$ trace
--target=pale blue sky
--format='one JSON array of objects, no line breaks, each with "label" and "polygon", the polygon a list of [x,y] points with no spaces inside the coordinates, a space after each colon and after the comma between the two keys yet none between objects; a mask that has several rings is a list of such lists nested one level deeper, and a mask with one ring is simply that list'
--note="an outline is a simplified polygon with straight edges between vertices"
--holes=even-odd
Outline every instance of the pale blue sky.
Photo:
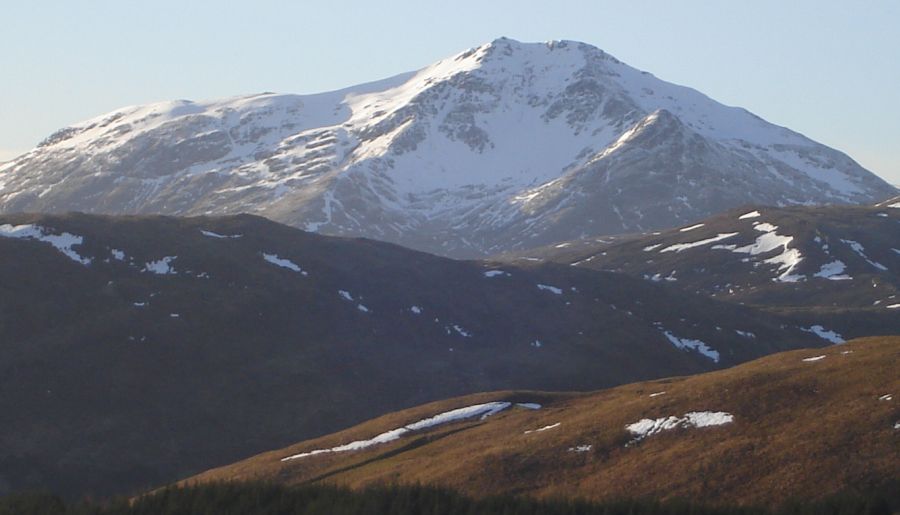
[{"label": "pale blue sky", "polygon": [[782,124],[845,152],[889,181],[900,184],[900,3],[895,0],[839,1],[825,0],[683,1],[476,1],[426,2],[421,0],[373,1],[276,1],[232,2],[203,0],[109,1],[0,0],[0,161],[29,148],[58,128],[127,105],[177,98],[204,99],[263,91],[311,93],[352,85],[416,69],[441,58],[502,36],[530,42],[569,38],[596,45],[629,64],[675,83],[691,86],[724,103],[745,107],[773,123]]}]

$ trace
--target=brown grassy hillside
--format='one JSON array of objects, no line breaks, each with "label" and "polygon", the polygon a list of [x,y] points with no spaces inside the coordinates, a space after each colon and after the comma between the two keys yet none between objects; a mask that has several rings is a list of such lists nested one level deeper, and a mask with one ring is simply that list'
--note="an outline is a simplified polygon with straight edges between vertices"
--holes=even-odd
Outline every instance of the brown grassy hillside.
[{"label": "brown grassy hillside", "polygon": [[[291,484],[322,482],[358,487],[380,483],[425,483],[455,488],[475,496],[502,493],[520,493],[539,497],[572,496],[598,500],[622,497],[692,498],[715,503],[777,503],[791,498],[818,499],[839,492],[883,488],[900,480],[900,391],[900,336],[858,339],[846,345],[781,353],[730,369],[701,375],[638,383],[587,394],[551,394],[531,392],[501,392],[456,398],[390,414],[344,431],[270,452],[190,478],[188,482],[265,479]],[[542,403],[540,411],[513,407],[489,418],[448,424],[359,451],[321,454],[283,462],[285,456],[369,438],[383,432],[458,407],[500,400]],[[645,418],[677,416],[699,411],[718,411],[733,414],[733,423],[709,427],[675,428],[637,440],[624,427]],[[558,423],[550,430],[525,433]],[[571,450],[581,446],[591,446],[587,452]],[[803,359],[825,355],[816,361]]]}]

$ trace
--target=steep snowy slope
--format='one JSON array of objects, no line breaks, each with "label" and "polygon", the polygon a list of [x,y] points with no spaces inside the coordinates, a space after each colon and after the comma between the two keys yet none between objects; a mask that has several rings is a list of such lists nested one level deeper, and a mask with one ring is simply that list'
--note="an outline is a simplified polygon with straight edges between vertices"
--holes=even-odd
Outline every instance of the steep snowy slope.
[{"label": "steep snowy slope", "polygon": [[743,204],[868,203],[896,194],[896,190],[843,154],[737,108],[724,106],[691,89],[671,84],[628,66],[589,44],[565,41],[531,45],[501,38],[415,72],[341,91],[307,96],[266,94],[207,102],[176,101],[126,108],[56,132],[35,149],[0,168],[0,211],[207,214],[251,212],[299,227],[328,234],[369,236],[451,256],[474,256],[586,236],[669,227]]}]

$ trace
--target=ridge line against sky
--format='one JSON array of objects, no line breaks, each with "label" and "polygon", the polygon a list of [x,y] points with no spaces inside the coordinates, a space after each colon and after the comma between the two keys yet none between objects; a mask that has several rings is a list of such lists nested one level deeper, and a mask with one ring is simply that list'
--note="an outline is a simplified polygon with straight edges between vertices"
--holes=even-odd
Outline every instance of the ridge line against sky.
[{"label": "ridge line against sky", "polygon": [[492,3],[467,0],[433,5],[419,1],[307,3],[265,0],[233,6],[207,0],[195,0],[186,5],[170,0],[141,5],[107,0],[0,2],[4,26],[0,36],[0,162],[27,150],[59,128],[126,106],[180,98],[199,100],[270,91],[303,94],[338,89],[421,68],[441,59],[504,35],[525,42],[564,39],[581,41],[601,48],[630,65],[673,83],[692,87],[722,103],[743,107],[771,122],[789,128],[846,153],[889,182],[900,185],[900,30],[900,2],[877,0],[859,3],[830,0],[727,2],[693,0],[620,2],[574,0],[558,6],[548,2],[498,0]]}]

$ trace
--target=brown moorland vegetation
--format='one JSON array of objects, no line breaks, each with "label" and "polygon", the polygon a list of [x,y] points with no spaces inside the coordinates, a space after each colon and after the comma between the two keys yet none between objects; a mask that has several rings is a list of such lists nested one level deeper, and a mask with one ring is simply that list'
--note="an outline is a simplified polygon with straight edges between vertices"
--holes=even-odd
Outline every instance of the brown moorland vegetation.
[{"label": "brown moorland vegetation", "polygon": [[[600,500],[623,498],[691,499],[716,504],[779,504],[794,498],[810,501],[845,492],[864,492],[892,487],[900,480],[900,373],[900,337],[874,337],[824,349],[785,352],[725,370],[698,375],[637,383],[592,393],[562,394],[527,392],[495,392],[456,398],[386,415],[350,429],[257,456],[189,478],[183,484],[239,480],[264,480],[292,484],[333,484],[358,488],[381,484],[424,484],[457,489],[468,495],[522,494],[543,498],[561,497]],[[458,407],[499,400],[541,403],[539,411],[514,407],[486,419],[451,423],[359,451],[323,454],[287,461],[283,457],[363,439]],[[722,411],[734,416],[730,424],[698,428],[679,427],[638,440],[624,427],[645,418],[676,417],[695,411]],[[533,430],[556,424],[560,425],[537,433]],[[577,453],[578,446],[590,446],[589,450]]]}]

